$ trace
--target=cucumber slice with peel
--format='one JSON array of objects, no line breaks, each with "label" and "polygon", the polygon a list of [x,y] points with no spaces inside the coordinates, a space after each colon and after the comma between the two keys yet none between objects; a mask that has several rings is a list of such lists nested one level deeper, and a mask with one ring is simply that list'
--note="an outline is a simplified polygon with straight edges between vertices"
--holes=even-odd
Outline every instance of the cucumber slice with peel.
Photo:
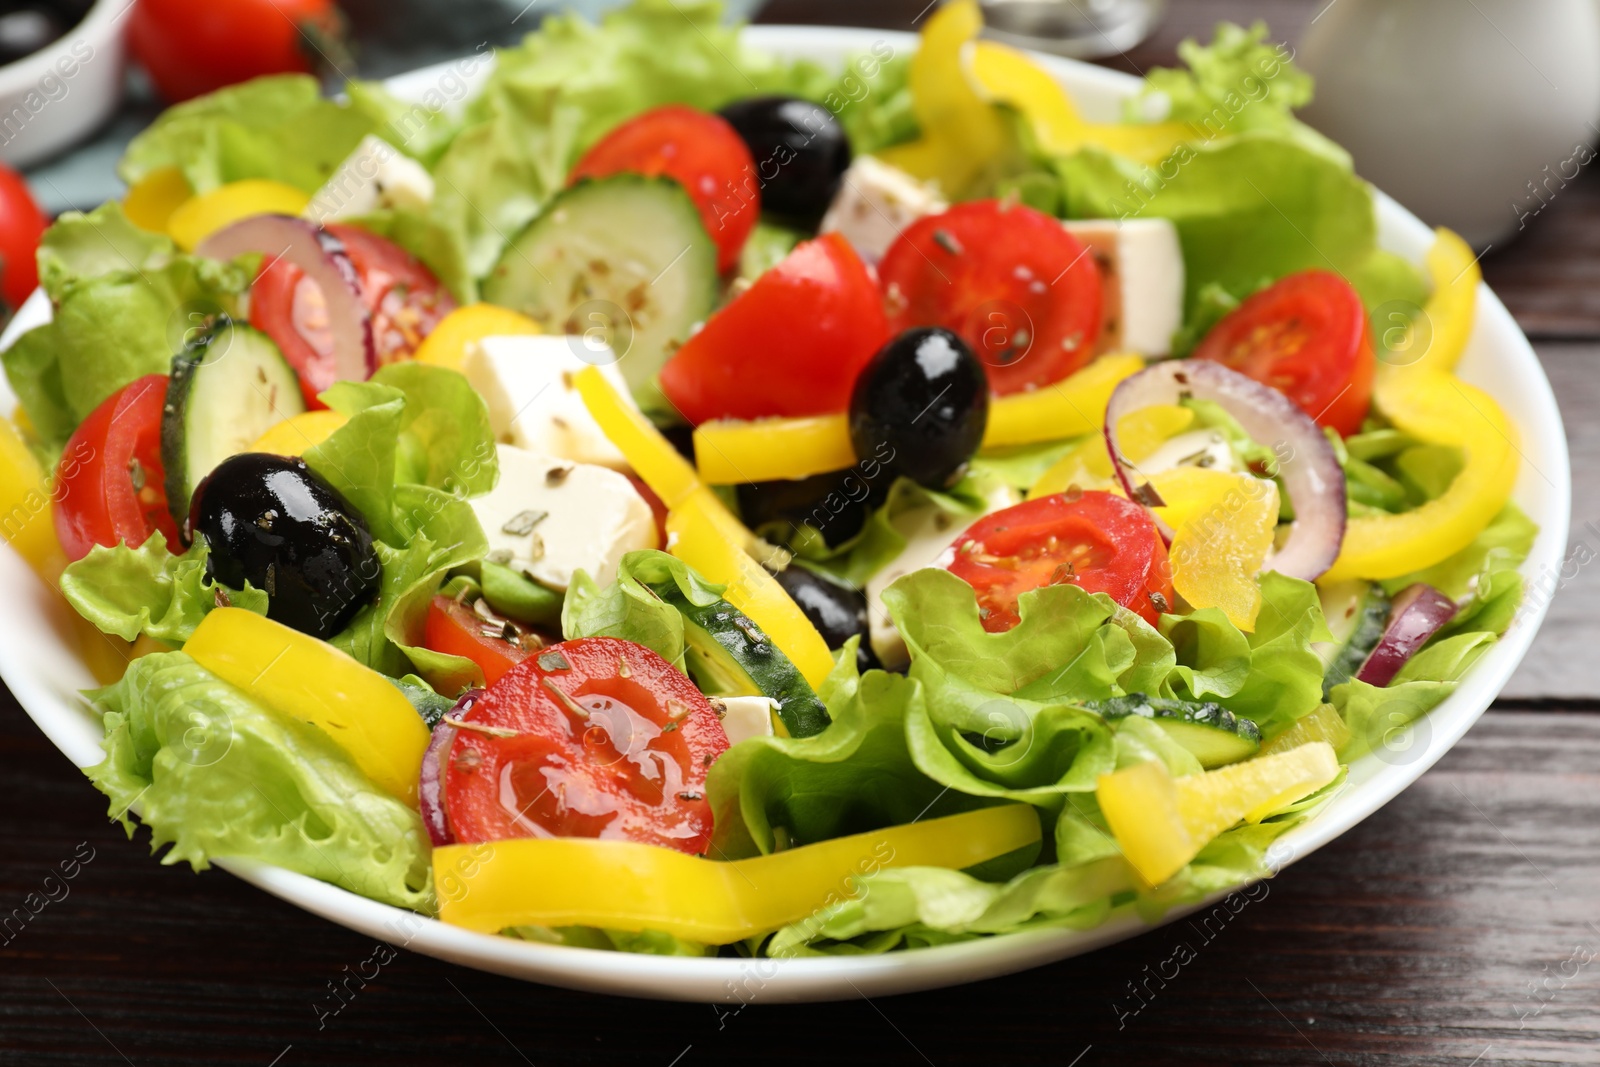
[{"label": "cucumber slice with peel", "polygon": [[1168,736],[1196,757],[1203,768],[1211,769],[1240,761],[1256,754],[1260,746],[1260,730],[1253,721],[1238,716],[1217,704],[1148,697],[1140,692],[1090,704],[1090,708],[1111,722],[1133,715],[1149,718],[1166,732]]}]

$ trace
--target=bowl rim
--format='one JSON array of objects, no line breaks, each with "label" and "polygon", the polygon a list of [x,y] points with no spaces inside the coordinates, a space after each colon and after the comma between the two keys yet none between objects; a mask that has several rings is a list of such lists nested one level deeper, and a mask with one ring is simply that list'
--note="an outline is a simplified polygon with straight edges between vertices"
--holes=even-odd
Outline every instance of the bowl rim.
[{"label": "bowl rim", "polygon": [[[282,900],[370,936],[464,966],[567,988],[646,998],[736,1004],[816,1001],[903,993],[976,981],[1075,956],[1148,931],[1213,905],[1244,886],[1221,892],[1148,923],[1128,911],[1083,932],[1052,925],[953,944],[871,956],[770,959],[663,957],[528,942],[465,930],[375,901],[298,873],[251,860],[217,860],[216,864]],[[1548,606],[1548,598],[1526,607],[1515,626],[1473,667],[1462,687],[1419,722],[1435,724],[1412,760],[1384,766],[1369,755],[1353,766],[1344,790],[1318,816],[1280,837],[1273,873],[1326,844],[1377,811],[1448,751],[1490,704],[1524,657]],[[1551,489],[1535,516],[1542,528],[1523,573],[1558,572],[1570,518],[1571,478],[1566,437],[1550,383],[1524,334],[1486,284],[1480,286],[1474,344],[1489,331],[1498,338],[1488,366],[1508,358],[1523,375],[1524,400],[1537,417],[1522,430],[1545,465],[1535,469]],[[0,673],[28,714],[63,752],[83,767],[101,758],[100,742],[86,729],[87,707],[72,708],[46,686],[21,646],[4,638],[18,620],[0,612]],[[880,41],[901,48],[915,45],[915,34],[848,27],[749,26],[743,39],[753,47],[784,55],[839,61]],[[1078,61],[1037,53],[1031,57],[1070,86],[1085,114],[1107,119],[1139,79]],[[1418,262],[1433,231],[1391,199],[1374,190],[1380,243]],[[398,95],[416,94],[449,71],[461,77],[459,58],[395,76],[387,82]],[[37,291],[0,338],[1,351],[27,326],[48,318],[49,302]],[[32,582],[36,594],[49,594],[14,553],[0,553],[0,589]],[[8,384],[0,379],[0,410],[15,406]],[[1519,497],[1529,481],[1526,468],[1519,477]],[[482,64],[470,82],[487,75]],[[1471,345],[1463,367],[1474,361]]]}]

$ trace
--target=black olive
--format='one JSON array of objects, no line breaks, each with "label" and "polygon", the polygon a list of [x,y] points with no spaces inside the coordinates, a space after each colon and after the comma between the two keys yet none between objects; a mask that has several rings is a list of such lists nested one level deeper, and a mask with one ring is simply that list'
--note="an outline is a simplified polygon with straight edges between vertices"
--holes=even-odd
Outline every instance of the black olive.
[{"label": "black olive", "polygon": [[734,127],[750,151],[760,187],[761,209],[796,221],[814,223],[821,218],[838,189],[842,175],[852,159],[848,136],[831,112],[817,103],[788,96],[765,96],[736,101],[719,112]]},{"label": "black olive", "polygon": [[923,485],[940,490],[955,482],[982,440],[987,421],[989,392],[985,371],[966,343],[954,333],[941,328],[920,327],[907,330],[885,344],[864,367],[854,385],[849,408],[849,429],[857,456],[882,456],[887,466]]},{"label": "black olive", "polygon": [[364,518],[341,494],[313,472],[301,458],[247,452],[226,459],[201,481],[193,496],[188,526],[208,543],[207,578],[232,588],[241,589],[246,581],[269,594],[268,617],[307,634],[324,639],[340,631],[377,592],[382,571]]},{"label": "black olive", "polygon": [[794,480],[781,480],[740,484],[736,491],[741,516],[752,529],[780,522],[786,527],[773,535],[779,542],[788,543],[796,527],[807,524],[818,531],[829,546],[838,547],[861,531],[870,513],[886,496],[890,479],[881,475],[875,479],[868,478],[862,470],[853,468],[840,472],[830,472]]},{"label": "black olive", "polygon": [[851,636],[860,635],[857,657],[859,669],[864,671],[879,665],[870,647],[867,599],[861,592],[797,566],[791,566],[777,574],[777,580],[819,632],[830,649],[839,649]]},{"label": "black olive", "polygon": [[66,23],[54,12],[36,6],[10,9],[0,13],[0,63],[9,63],[35,53],[61,37],[72,23]]}]

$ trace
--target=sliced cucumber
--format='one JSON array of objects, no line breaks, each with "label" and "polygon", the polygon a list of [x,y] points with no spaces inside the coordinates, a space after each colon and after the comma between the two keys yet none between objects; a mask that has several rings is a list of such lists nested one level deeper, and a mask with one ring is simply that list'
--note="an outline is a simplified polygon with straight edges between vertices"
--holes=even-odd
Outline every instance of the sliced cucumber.
[{"label": "sliced cucumber", "polygon": [[191,496],[202,479],[224,459],[247,450],[269,427],[306,410],[297,376],[272,340],[264,333],[222,317],[174,359],[163,410],[161,449],[168,505],[180,530],[186,528]]},{"label": "sliced cucumber", "polygon": [[1088,705],[1110,722],[1134,715],[1152,719],[1172,739],[1196,757],[1203,768],[1210,769],[1236,762],[1254,755],[1260,747],[1260,730],[1253,721],[1238,716],[1217,704],[1148,697],[1140,692]]},{"label": "sliced cucumber", "polygon": [[671,354],[711,312],[718,292],[717,252],[688,193],[674,181],[632,174],[579,183],[559,195],[513,240],[482,286],[483,299],[524,313],[550,332],[592,337],[609,345],[620,360],[619,369],[635,393],[646,388]]},{"label": "sliced cucumber", "polygon": [[1323,611],[1335,641],[1330,643],[1319,643],[1314,647],[1326,665],[1323,687],[1323,700],[1327,699],[1332,687],[1350,680],[1361,668],[1384,632],[1390,609],[1390,599],[1377,584],[1357,579],[1318,588]]},{"label": "sliced cucumber", "polygon": [[688,673],[708,697],[765,696],[778,702],[778,717],[791,737],[802,737],[820,733],[831,721],[823,704],[794,664],[763,634],[751,619],[722,599],[701,608],[685,599],[674,583],[668,582],[649,587],[683,616]]}]

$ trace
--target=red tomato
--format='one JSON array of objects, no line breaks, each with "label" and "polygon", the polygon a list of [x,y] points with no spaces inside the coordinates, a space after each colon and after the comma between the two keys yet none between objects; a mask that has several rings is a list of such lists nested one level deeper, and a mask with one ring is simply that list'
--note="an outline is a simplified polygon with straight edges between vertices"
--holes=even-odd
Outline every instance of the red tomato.
[{"label": "red tomato", "polygon": [[487,683],[491,685],[543,644],[542,640],[513,623],[488,619],[480,615],[471,607],[448,596],[435,595],[430,603],[425,622],[423,646],[431,650],[468,659],[480,667]]},{"label": "red tomato", "polygon": [[[129,45],[165,100],[174,103],[262,75],[312,71],[311,59],[322,53],[342,55],[343,20],[333,0],[137,0],[128,23]],[[302,47],[303,35],[315,48]]]},{"label": "red tomato", "polygon": [[94,545],[114,546],[123,542],[136,548],[155,530],[161,531],[172,551],[182,552],[177,527],[168,509],[160,451],[161,419],[168,381],[165,375],[140,377],[105,400],[78,426],[65,447],[57,471],[53,505],[56,530],[67,558],[74,561],[87,555]]},{"label": "red tomato", "polygon": [[508,738],[462,728],[444,765],[446,806],[456,840],[466,843],[521,837],[584,837],[631,840],[703,855],[711,838],[712,812],[705,798],[706,771],[729,744],[713,707],[689,679],[648,648],[620,639],[598,636],[556,644],[521,663],[488,689],[463,716],[465,722],[517,732]]},{"label": "red tomato", "polygon": [[1193,357],[1214,360],[1284,393],[1321,426],[1331,427],[1345,437],[1358,431],[1368,411],[1376,362],[1366,311],[1358,294],[1343,278],[1324,270],[1309,270],[1288,276],[1250,297],[1217,324],[1194,350]]},{"label": "red tomato", "polygon": [[[351,225],[331,223],[325,229],[340,238],[362,282],[363,302],[372,316],[373,336],[380,365],[408,359],[443,317],[456,307],[453,299],[427,267],[393,242]],[[305,399],[312,407],[322,407],[316,396],[336,381],[331,338],[327,327],[326,308],[320,289],[295,265],[279,260],[269,263],[251,286],[251,324],[271,336],[299,375]]]},{"label": "red tomato", "polygon": [[585,178],[601,178],[623,173],[670,177],[681,184],[695,203],[707,231],[717,245],[719,270],[726,272],[738,262],[741,250],[760,213],[759,187],[749,149],[731,125],[719,116],[677,104],[653,108],[615,127],[583,155],[569,175],[569,185]]},{"label": "red tomato", "polygon": [[947,569],[974,587],[985,631],[1004,632],[1020,622],[1016,604],[1021,593],[1053,584],[1074,584],[1091,593],[1106,592],[1113,600],[1154,624],[1162,611],[1170,611],[1174,597],[1165,544],[1146,509],[1121,497],[1100,491],[1048,495],[994,513],[976,522],[952,547],[954,556]]},{"label": "red tomato", "polygon": [[15,311],[37,286],[36,253],[40,238],[49,223],[34,199],[25,180],[15,171],[0,165],[0,273],[0,294],[9,308]]},{"label": "red tomato", "polygon": [[890,335],[880,296],[869,270],[842,236],[832,232],[802,244],[713,317],[682,345],[662,369],[659,382],[667,397],[693,425],[714,418],[750,419],[768,416],[804,416],[845,411],[859,372]]},{"label": "red tomato", "polygon": [[1083,244],[1054,219],[1026,206],[985,199],[959,204],[944,213],[920,219],[905,229],[878,265],[894,333],[916,326],[942,326],[960,335],[985,364],[992,390],[1002,395],[1061,380],[1092,360],[1102,323],[1102,282],[1098,266]]}]

